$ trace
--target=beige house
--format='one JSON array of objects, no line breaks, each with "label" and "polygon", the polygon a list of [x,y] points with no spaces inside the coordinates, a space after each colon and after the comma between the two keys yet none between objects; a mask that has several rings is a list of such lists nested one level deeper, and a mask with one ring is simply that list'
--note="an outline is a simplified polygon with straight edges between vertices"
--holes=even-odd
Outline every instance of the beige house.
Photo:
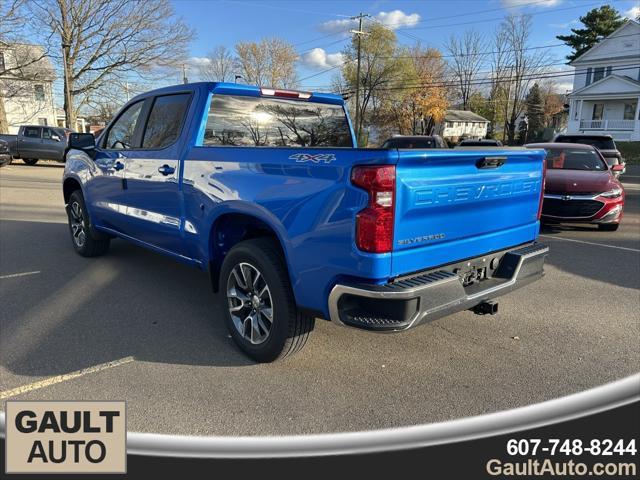
[{"label": "beige house", "polygon": [[0,44],[0,103],[0,114],[5,117],[9,133],[16,133],[21,125],[36,124],[56,126],[56,115],[54,106],[53,83],[55,76],[54,70],[42,47],[34,45],[22,44]]}]

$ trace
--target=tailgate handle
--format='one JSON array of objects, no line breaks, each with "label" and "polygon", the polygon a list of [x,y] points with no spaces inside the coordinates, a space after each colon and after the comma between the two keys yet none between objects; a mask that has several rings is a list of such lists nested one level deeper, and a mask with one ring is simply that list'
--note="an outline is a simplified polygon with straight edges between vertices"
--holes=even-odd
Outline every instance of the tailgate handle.
[{"label": "tailgate handle", "polygon": [[498,168],[508,161],[506,156],[489,156],[480,159],[476,163],[477,168]]}]

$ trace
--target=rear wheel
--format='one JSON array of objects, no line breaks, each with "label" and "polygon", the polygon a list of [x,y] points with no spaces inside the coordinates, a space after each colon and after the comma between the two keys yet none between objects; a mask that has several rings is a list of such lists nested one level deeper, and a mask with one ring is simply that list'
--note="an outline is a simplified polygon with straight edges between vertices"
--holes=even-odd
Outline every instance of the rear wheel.
[{"label": "rear wheel", "polygon": [[69,227],[74,248],[78,254],[87,257],[99,256],[107,252],[110,244],[110,238],[105,235],[98,232],[94,232],[90,224],[89,217],[83,197],[80,190],[76,190],[71,194],[67,208]]},{"label": "rear wheel", "polygon": [[31,166],[35,165],[38,161],[38,159],[33,158],[25,159],[27,158],[23,159],[23,162],[27,165]]},{"label": "rear wheel", "polygon": [[225,322],[232,337],[241,350],[257,362],[270,362],[292,355],[303,348],[314,325],[314,318],[300,313],[297,310],[286,267],[282,259],[282,254],[275,241],[264,238],[243,241],[232,248],[223,261],[220,274],[220,289],[225,301]]},{"label": "rear wheel", "polygon": [[598,225],[598,229],[602,231],[614,231],[618,230],[619,226],[619,224],[617,223],[615,224],[600,224]]}]

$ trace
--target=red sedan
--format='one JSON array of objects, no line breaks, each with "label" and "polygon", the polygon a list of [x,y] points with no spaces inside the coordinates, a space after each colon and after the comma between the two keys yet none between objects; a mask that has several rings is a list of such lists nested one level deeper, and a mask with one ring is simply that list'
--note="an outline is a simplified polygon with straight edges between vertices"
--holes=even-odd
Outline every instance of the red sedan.
[{"label": "red sedan", "polygon": [[547,169],[541,221],[549,223],[561,222],[597,224],[600,230],[613,231],[617,230],[623,214],[625,194],[623,186],[612,173],[622,169],[622,165],[609,166],[597,149],[589,145],[558,143],[540,143],[525,145],[529,148],[541,148],[547,151],[546,164]]}]

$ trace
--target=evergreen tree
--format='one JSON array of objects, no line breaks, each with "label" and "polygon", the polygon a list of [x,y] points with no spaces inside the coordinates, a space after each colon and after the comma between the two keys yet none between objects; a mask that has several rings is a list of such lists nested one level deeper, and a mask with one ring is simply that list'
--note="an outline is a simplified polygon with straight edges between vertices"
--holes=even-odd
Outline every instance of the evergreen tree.
[{"label": "evergreen tree", "polygon": [[526,99],[526,111],[528,122],[526,141],[533,141],[537,140],[541,137],[544,127],[544,102],[539,85],[535,83],[528,92]]},{"label": "evergreen tree", "polygon": [[603,38],[607,36],[620,27],[625,21],[616,9],[608,5],[604,5],[593,9],[579,19],[585,28],[579,28],[571,29],[572,35],[560,35],[556,37],[567,45],[573,48],[573,52],[565,58],[571,61],[577,58]]}]

